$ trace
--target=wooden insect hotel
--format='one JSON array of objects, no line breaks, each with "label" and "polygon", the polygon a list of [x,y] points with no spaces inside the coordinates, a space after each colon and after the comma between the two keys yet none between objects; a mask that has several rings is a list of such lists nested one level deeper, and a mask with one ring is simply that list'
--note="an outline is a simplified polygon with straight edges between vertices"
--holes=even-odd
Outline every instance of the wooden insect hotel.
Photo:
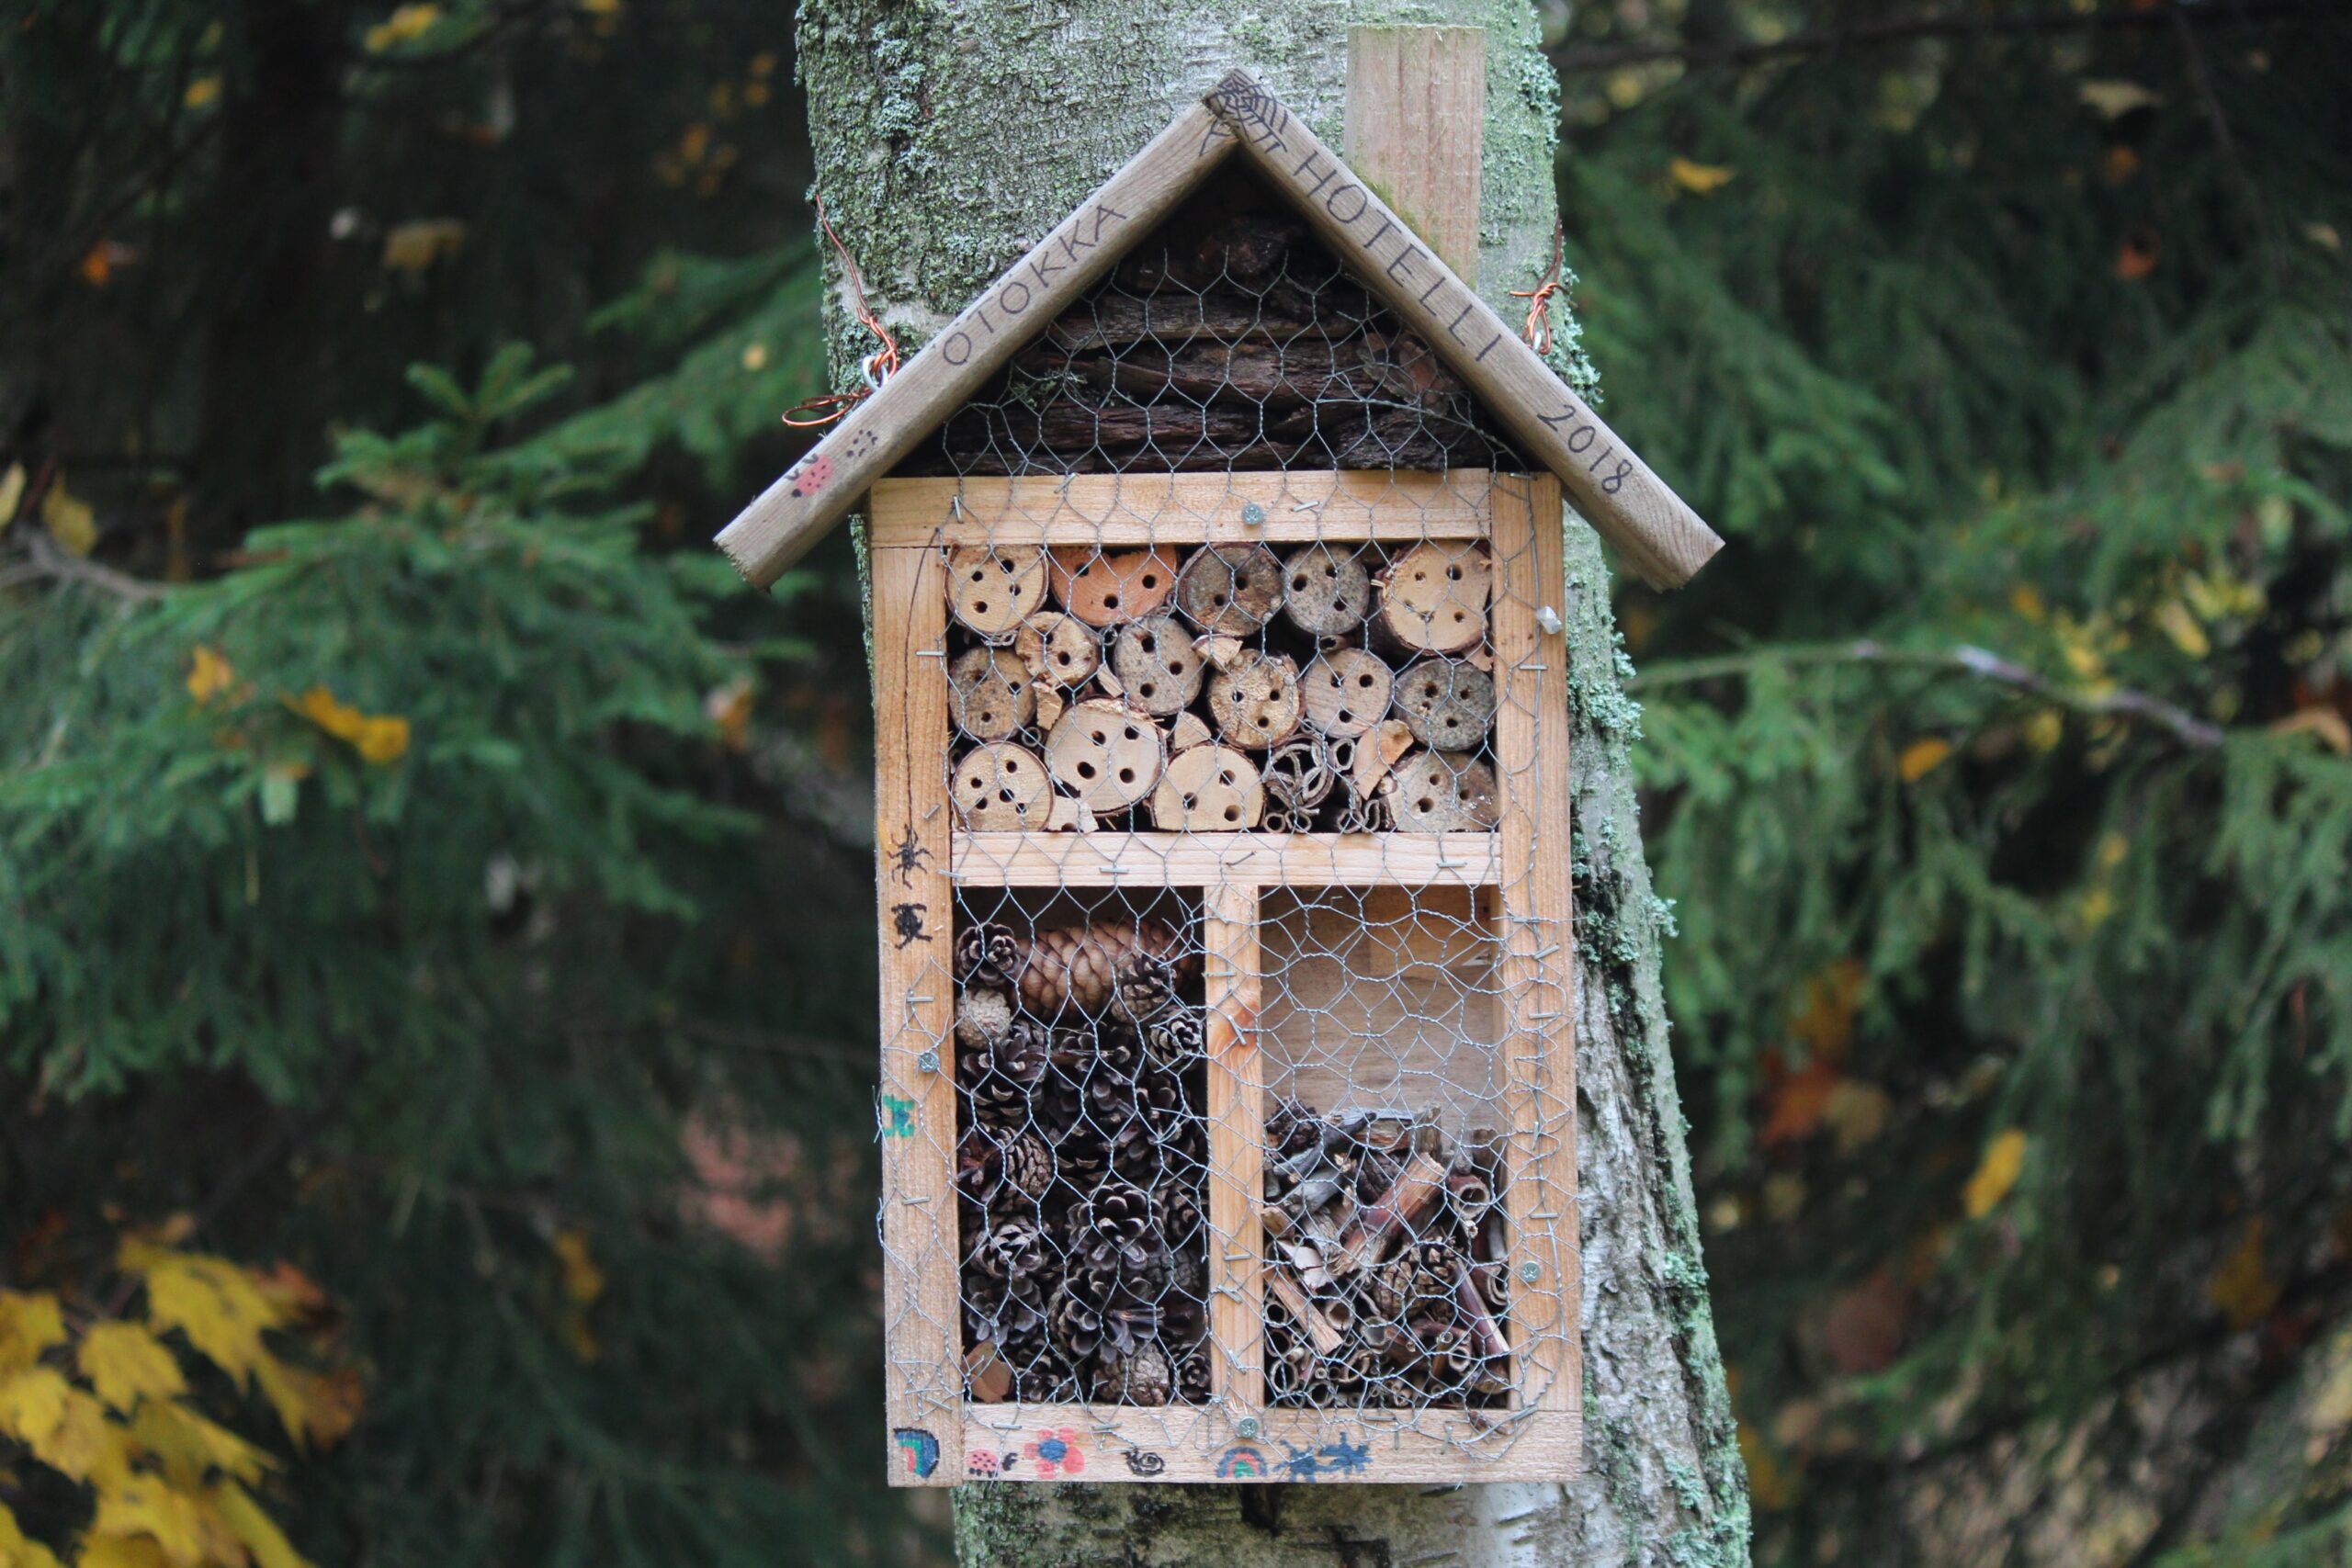
[{"label": "wooden insect hotel", "polygon": [[871,558],[882,971],[881,1121],[890,1464],[894,1480],[1565,1480],[1577,1468],[1580,1404],[1563,491],[1652,583],[1685,581],[1718,542],[1447,264],[1474,265],[1477,149],[1392,133],[1382,182],[1470,218],[1427,241],[1264,88],[1238,72],[1184,113],[842,421],[720,536],[739,568],[764,586],[864,497]]}]

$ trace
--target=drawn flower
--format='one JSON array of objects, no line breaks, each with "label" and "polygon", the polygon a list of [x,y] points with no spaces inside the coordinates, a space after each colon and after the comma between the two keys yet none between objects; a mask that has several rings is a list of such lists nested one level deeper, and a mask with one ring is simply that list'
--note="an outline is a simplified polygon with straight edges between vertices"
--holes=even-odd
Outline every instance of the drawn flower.
[{"label": "drawn flower", "polygon": [[1023,1453],[1036,1462],[1038,1475],[1048,1479],[1060,1475],[1075,1476],[1084,1470],[1084,1456],[1078,1445],[1078,1434],[1070,1427],[1041,1431],[1036,1440],[1024,1444]]}]

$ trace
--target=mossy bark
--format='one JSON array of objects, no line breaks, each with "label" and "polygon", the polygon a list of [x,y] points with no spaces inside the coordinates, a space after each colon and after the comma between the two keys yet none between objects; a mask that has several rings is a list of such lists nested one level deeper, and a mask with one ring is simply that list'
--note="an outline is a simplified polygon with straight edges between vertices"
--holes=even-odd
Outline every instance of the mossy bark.
[{"label": "mossy bark", "polygon": [[[1351,1562],[1734,1565],[1747,1561],[1746,1486],[1713,1327],[1657,973],[1668,921],[1643,860],[1628,749],[1638,734],[1597,538],[1574,518],[1568,522],[1579,960],[1579,1168],[1585,1337],[1586,1473],[1576,1484],[1459,1487],[978,1485],[958,1492],[956,1533],[967,1568],[1102,1562],[1238,1565],[1309,1560]],[[1480,287],[1500,309],[1548,263],[1555,208],[1556,86],[1525,0],[1356,6],[1331,0],[1207,0],[1147,10],[1112,0],[1022,6],[910,0],[804,0],[798,34],[821,188],[837,228],[860,260],[868,297],[910,350],[1227,68],[1254,70],[1338,144],[1349,26],[1363,23],[1472,23],[1489,30]],[[853,365],[865,349],[837,276],[828,324],[837,366]],[[1588,379],[1572,325],[1554,348],[1564,374]]]}]

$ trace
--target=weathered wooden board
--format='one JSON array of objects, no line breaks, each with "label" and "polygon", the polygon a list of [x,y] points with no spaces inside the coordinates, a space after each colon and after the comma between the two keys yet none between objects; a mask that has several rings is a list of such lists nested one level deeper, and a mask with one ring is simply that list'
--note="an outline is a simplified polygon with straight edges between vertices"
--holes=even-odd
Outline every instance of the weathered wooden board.
[{"label": "weathered wooden board", "polygon": [[877,391],[856,405],[831,432],[719,534],[717,543],[747,579],[763,589],[800,558],[856,502],[871,483],[982,385],[1010,355],[1110,267],[1121,253],[1167,214],[1230,152],[1235,142],[1210,110],[1197,105],[1179,117],[942,331]]},{"label": "weathered wooden board", "polygon": [[[1133,1409],[1099,1405],[1009,1404],[973,1407],[963,1427],[964,1479],[1184,1482],[1350,1482],[1376,1483],[1559,1481],[1559,1455],[1579,1440],[1576,1411],[1360,1411],[1273,1410],[1248,1416],[1216,1405]],[[1257,1428],[1246,1437],[1237,1427],[1239,1419],[1254,1419]]]},{"label": "weathered wooden board", "polygon": [[1248,885],[1228,883],[1208,886],[1204,894],[1208,1120],[1208,1305],[1212,1395],[1237,1410],[1255,1410],[1263,1399],[1264,1312],[1260,1210],[1264,1153],[1257,1024],[1261,986],[1257,891]]},{"label": "weathered wooden board", "polygon": [[873,650],[876,693],[876,842],[885,852],[877,866],[882,1039],[878,1126],[882,1152],[886,1402],[891,1434],[888,1470],[893,1484],[921,1484],[960,1476],[964,1391],[960,1371],[960,1250],[953,1179],[957,1116],[954,1074],[953,893],[946,867],[950,818],[939,741],[947,719],[944,660],[934,656],[945,637],[944,559],[941,553],[907,551],[876,558],[876,601],[897,608],[878,627]]},{"label": "weathered wooden board", "polygon": [[1463,540],[1483,537],[1493,476],[1483,468],[1443,472],[1310,471],[883,479],[873,485],[870,537],[876,548],[940,545],[1020,548],[1046,545],[1127,548],[1158,544]]},{"label": "weathered wooden board", "polygon": [[[1510,1125],[1504,1195],[1514,1261],[1508,1329],[1520,1367],[1520,1395],[1540,1408],[1572,1416],[1581,1411],[1579,1269],[1576,1194],[1575,1021],[1566,649],[1560,635],[1544,632],[1538,614],[1564,604],[1564,547],[1557,486],[1547,475],[1497,486],[1493,542],[1497,578],[1492,623],[1498,701],[1495,742],[1501,792],[1502,913],[1501,998]],[[1577,1450],[1568,1448],[1562,1474],[1574,1473]]]},{"label": "weathered wooden board", "polygon": [[1351,28],[1343,136],[1344,154],[1432,251],[1466,281],[1477,280],[1486,84],[1486,29],[1473,27],[1363,26]]},{"label": "weathered wooden board", "polygon": [[1124,887],[1197,886],[1230,881],[1261,886],[1491,885],[1498,877],[1497,839],[1493,834],[1280,834],[1261,832],[1200,835],[1151,832],[1037,833],[957,833],[953,838],[950,874],[961,886]]},{"label": "weathered wooden board", "polygon": [[1526,451],[1559,477],[1578,508],[1645,581],[1664,589],[1684,583],[1721,547],[1722,540],[1520,338],[1446,263],[1430,251],[1385,202],[1270,91],[1244,72],[1229,73],[1204,99],[1235,130],[1252,163],[1299,203],[1313,223],[1481,395]]}]

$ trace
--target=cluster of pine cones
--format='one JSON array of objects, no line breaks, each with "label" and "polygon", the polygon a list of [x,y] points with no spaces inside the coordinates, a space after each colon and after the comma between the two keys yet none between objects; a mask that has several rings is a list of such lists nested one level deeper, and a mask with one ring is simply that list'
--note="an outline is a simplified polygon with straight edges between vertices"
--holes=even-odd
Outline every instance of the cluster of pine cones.
[{"label": "cluster of pine cones", "polygon": [[1207,1397],[1206,1286],[1204,1060],[1198,959],[1159,921],[1102,921],[1023,935],[997,922],[966,925],[955,943],[963,1308],[968,1394],[976,1402],[1102,1402],[1152,1405]]}]

